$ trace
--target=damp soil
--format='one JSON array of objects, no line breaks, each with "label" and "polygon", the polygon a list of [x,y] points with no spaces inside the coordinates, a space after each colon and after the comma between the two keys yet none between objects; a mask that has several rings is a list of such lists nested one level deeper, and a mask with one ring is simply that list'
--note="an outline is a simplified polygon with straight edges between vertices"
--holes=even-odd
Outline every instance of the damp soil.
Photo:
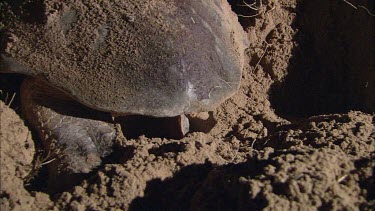
[{"label": "damp soil", "polygon": [[[120,135],[113,153],[96,170],[57,190],[47,190],[47,170],[50,160],[40,147],[40,141],[23,117],[18,96],[23,76],[0,74],[1,99],[0,106],[0,153],[0,210],[262,210],[375,210],[375,204],[375,47],[375,3],[371,1],[314,1],[280,0],[245,1],[248,5],[243,6],[243,1],[228,0],[236,14],[250,41],[246,51],[248,62],[245,66],[239,91],[210,114],[208,126],[196,129],[179,140],[167,138],[149,133],[144,128],[158,127],[146,118],[132,124],[141,129],[136,133]],[[22,13],[21,18],[27,19],[31,13]],[[29,21],[39,21],[36,17]]]}]

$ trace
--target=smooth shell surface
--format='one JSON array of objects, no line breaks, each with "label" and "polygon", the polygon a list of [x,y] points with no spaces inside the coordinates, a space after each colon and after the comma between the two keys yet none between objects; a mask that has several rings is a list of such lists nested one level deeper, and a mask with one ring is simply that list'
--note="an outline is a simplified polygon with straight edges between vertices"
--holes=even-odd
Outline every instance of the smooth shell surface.
[{"label": "smooth shell surface", "polygon": [[39,23],[16,22],[8,29],[9,39],[1,55],[0,71],[21,73],[45,78],[49,83],[71,95],[80,102],[95,109],[122,114],[138,114],[161,117],[211,110],[233,94],[239,87],[242,69],[244,64],[244,52],[247,40],[244,32],[226,0],[125,0],[103,1],[69,1],[45,0],[43,4],[43,21]]}]

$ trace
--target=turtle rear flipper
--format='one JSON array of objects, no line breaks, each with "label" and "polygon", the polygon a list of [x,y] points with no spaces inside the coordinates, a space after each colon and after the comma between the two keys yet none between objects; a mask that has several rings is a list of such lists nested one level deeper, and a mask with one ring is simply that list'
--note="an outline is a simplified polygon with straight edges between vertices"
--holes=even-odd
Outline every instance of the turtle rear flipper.
[{"label": "turtle rear flipper", "polygon": [[22,109],[27,119],[37,131],[46,151],[54,156],[55,161],[49,164],[49,186],[59,186],[64,184],[64,181],[71,183],[72,180],[83,173],[88,173],[93,169],[99,166],[103,158],[109,154],[112,150],[113,141],[117,135],[113,124],[109,123],[110,119],[110,115],[105,113],[90,109],[83,106],[76,102],[65,94],[50,86],[40,78],[25,79],[22,85],[21,91]]}]

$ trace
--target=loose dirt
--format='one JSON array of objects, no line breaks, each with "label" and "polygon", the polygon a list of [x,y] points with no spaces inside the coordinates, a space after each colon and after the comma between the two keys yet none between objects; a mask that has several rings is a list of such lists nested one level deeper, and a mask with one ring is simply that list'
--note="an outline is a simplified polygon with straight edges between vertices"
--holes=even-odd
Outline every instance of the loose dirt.
[{"label": "loose dirt", "polygon": [[[55,190],[47,188],[48,171],[45,170],[51,161],[46,152],[41,150],[39,138],[22,118],[19,100],[19,86],[23,78],[17,75],[0,75],[0,86],[4,103],[0,101],[1,139],[0,210],[261,210],[297,210],[375,210],[375,196],[375,53],[375,3],[371,1],[328,1],[265,0],[256,2],[251,6],[244,6],[242,1],[229,0],[233,10],[238,14],[240,23],[249,36],[250,44],[246,51],[248,62],[243,71],[241,89],[209,115],[208,127],[198,128],[184,138],[180,140],[146,136],[141,134],[118,136],[114,151],[101,167],[86,175],[74,184]],[[4,97],[16,92],[16,97],[10,105],[10,97]]]}]

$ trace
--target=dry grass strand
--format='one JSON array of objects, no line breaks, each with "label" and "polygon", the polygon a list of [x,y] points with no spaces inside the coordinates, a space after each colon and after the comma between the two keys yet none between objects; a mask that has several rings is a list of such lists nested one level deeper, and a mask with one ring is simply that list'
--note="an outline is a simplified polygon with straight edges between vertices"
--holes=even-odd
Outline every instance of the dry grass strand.
[{"label": "dry grass strand", "polygon": [[358,8],[364,9],[369,15],[375,17],[375,14],[372,13],[368,10],[369,9],[361,5],[358,5],[356,6],[350,2],[346,0],[341,0],[344,2],[355,9],[358,10]]}]

